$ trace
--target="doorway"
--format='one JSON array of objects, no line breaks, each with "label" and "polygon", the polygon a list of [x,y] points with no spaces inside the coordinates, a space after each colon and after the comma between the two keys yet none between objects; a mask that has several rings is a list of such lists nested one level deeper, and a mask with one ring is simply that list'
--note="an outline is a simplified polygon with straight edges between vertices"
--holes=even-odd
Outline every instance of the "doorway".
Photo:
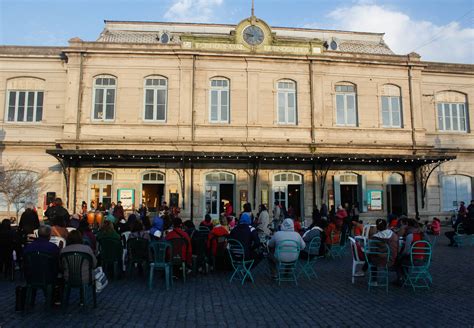
[{"label": "doorway", "polygon": [[292,185],[288,185],[288,211],[290,215],[292,210],[294,212],[293,213],[295,217],[300,217],[301,219],[301,185],[294,185],[290,184]]},{"label": "doorway", "polygon": [[142,202],[146,204],[146,206],[150,212],[156,212],[163,200],[164,190],[164,184],[148,184],[142,183]]},{"label": "doorway", "polygon": [[224,206],[230,201],[234,206],[234,191],[235,187],[234,182],[235,178],[233,174],[225,172],[212,172],[205,175],[205,187],[204,204],[205,214],[209,214],[214,219],[219,218],[220,213],[224,213]]},{"label": "doorway", "polygon": [[341,184],[340,188],[341,194],[341,205],[345,208],[351,210],[352,206],[358,203],[358,186],[356,185],[347,185]]},{"label": "doorway", "polygon": [[285,208],[286,211],[293,211],[293,215],[296,217],[301,217],[302,213],[302,208],[303,204],[302,199],[302,176],[298,174],[289,172],[281,173],[275,175],[273,179],[273,202],[278,201],[280,206]]},{"label": "doorway", "polygon": [[402,174],[394,173],[389,176],[388,180],[387,189],[387,214],[394,214],[398,216],[407,214],[407,200],[406,187]]}]

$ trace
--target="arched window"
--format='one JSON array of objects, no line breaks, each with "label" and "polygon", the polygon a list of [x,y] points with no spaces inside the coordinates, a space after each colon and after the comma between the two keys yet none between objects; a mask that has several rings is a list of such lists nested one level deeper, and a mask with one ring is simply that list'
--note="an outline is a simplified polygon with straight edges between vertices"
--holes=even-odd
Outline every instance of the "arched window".
[{"label": "arched window", "polygon": [[382,126],[392,128],[401,128],[402,126],[401,96],[401,92],[399,87],[391,84],[387,84],[382,87],[381,104]]},{"label": "arched window", "polygon": [[275,175],[274,178],[274,182],[288,182],[294,184],[299,184],[302,182],[302,178],[300,174],[293,173],[289,172],[284,172],[286,173],[280,173]]},{"label": "arched window", "polygon": [[450,211],[459,207],[461,201],[465,202],[466,206],[472,198],[472,192],[471,185],[472,181],[470,177],[462,175],[446,175],[441,178],[443,201],[443,211]]},{"label": "arched window", "polygon": [[437,110],[438,131],[444,131],[467,132],[469,127],[468,121],[468,117],[466,109],[466,96],[460,92],[450,91],[444,91],[436,94],[435,99]]},{"label": "arched window", "polygon": [[297,125],[297,115],[296,92],[296,82],[289,80],[282,80],[277,82],[277,120],[279,124],[290,124]]},{"label": "arched window", "polygon": [[387,182],[387,184],[392,185],[403,185],[404,183],[404,179],[402,175],[398,173],[393,173],[388,177]]},{"label": "arched window", "polygon": [[144,94],[144,121],[166,122],[167,116],[167,100],[168,82],[166,78],[159,76],[154,77],[149,77],[145,79]]},{"label": "arched window", "polygon": [[22,77],[8,80],[7,85],[7,107],[5,120],[8,122],[38,122],[42,121],[43,113],[44,87],[44,80],[36,78]]},{"label": "arched window", "polygon": [[165,181],[165,176],[163,173],[156,171],[157,172],[153,171],[155,172],[150,172],[143,174],[142,179],[144,183],[164,183]]},{"label": "arched window", "polygon": [[228,79],[224,78],[214,78],[210,80],[210,99],[209,122],[214,123],[229,123],[230,119],[230,94],[229,87],[230,83]]},{"label": "arched window", "polygon": [[105,208],[109,208],[112,198],[112,189],[113,177],[112,173],[105,171],[96,171],[91,174],[89,184],[89,200],[92,208],[92,202],[94,202],[93,206],[97,207],[101,202]]},{"label": "arched window", "polygon": [[357,115],[356,85],[346,82],[341,82],[335,85],[336,99],[336,124],[343,126],[357,126],[358,122]]},{"label": "arched window", "polygon": [[357,185],[358,183],[358,177],[356,174],[348,173],[340,176],[340,183],[343,184],[350,184]]},{"label": "arched window", "polygon": [[210,182],[229,183],[233,183],[235,178],[235,176],[233,174],[225,172],[211,172],[207,174],[206,174],[205,178],[206,182]]},{"label": "arched window", "polygon": [[94,101],[93,104],[93,121],[111,121],[115,119],[116,86],[117,82],[115,77],[107,75],[102,75],[95,77],[94,81],[93,96]]}]

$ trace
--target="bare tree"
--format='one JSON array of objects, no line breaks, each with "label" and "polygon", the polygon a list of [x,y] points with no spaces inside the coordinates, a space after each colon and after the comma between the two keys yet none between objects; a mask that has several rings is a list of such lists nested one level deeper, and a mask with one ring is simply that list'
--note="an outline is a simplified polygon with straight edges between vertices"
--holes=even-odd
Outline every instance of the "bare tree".
[{"label": "bare tree", "polygon": [[42,183],[46,175],[46,172],[35,172],[15,159],[14,161],[8,161],[6,166],[0,167],[0,193],[3,194],[6,201],[7,202],[8,212],[10,212],[11,206],[14,206],[17,222],[19,212],[27,201],[34,200],[35,204],[38,196],[38,193],[42,186]]}]

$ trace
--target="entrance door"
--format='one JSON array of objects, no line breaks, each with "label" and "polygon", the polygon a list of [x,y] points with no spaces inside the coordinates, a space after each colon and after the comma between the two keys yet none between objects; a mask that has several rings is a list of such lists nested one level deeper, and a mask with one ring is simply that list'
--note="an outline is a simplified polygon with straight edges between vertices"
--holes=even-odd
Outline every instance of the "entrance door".
[{"label": "entrance door", "polygon": [[142,183],[142,202],[146,204],[147,207],[150,212],[156,212],[159,208],[162,202],[164,193],[164,184],[148,184]]},{"label": "entrance door", "polygon": [[97,209],[98,204],[103,202],[103,206],[107,209],[109,208],[112,200],[112,189],[113,177],[111,173],[104,171],[97,171],[91,175],[89,185],[89,205],[93,200]]},{"label": "entrance door", "polygon": [[205,179],[204,202],[205,214],[209,214],[214,219],[219,218],[220,213],[224,212],[224,207],[229,201],[234,205],[234,175],[226,172],[211,172],[206,175]]},{"label": "entrance door", "polygon": [[220,184],[219,187],[219,198],[218,196],[219,202],[219,213],[223,213],[225,211],[224,207],[227,203],[231,202],[233,205],[234,193],[234,185],[232,184]]},{"label": "entrance door", "polygon": [[302,198],[302,176],[298,174],[290,172],[286,172],[284,173],[280,173],[275,175],[273,181],[273,200],[278,202],[283,207],[288,211],[291,206],[294,216],[302,217],[303,196]]},{"label": "entrance door", "polygon": [[341,205],[347,209],[351,209],[353,204],[358,203],[358,186],[356,185],[342,185],[342,183],[340,187],[341,195]]},{"label": "entrance door", "polygon": [[403,215],[401,214],[406,214],[407,209],[406,200],[406,185],[387,185],[387,202],[388,200],[387,213],[390,214],[394,214],[398,216]]},{"label": "entrance door", "polygon": [[292,209],[295,217],[301,217],[301,210],[300,206],[301,202],[301,185],[288,185],[288,211],[291,213],[290,207]]}]

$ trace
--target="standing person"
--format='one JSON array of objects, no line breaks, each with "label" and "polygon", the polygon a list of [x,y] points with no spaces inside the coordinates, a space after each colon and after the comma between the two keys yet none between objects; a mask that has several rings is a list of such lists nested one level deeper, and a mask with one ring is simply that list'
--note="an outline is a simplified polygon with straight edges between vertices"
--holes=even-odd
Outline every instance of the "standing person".
[{"label": "standing person", "polygon": [[62,221],[62,226],[66,226],[69,220],[70,216],[68,212],[63,206],[62,199],[60,198],[56,198],[53,204],[51,204],[48,208],[45,213],[45,215],[51,223],[54,222],[59,223],[57,222]]},{"label": "standing person", "polygon": [[464,218],[466,218],[468,213],[466,207],[465,208],[465,204],[462,200],[460,203],[460,206],[458,212],[458,220],[462,222]]},{"label": "standing person", "polygon": [[95,212],[96,210],[96,205],[94,200],[91,200],[90,207],[90,211]]},{"label": "standing person", "polygon": [[470,204],[467,208],[467,215],[469,219],[474,219],[474,200],[471,200]]},{"label": "standing person", "polygon": [[359,208],[359,204],[357,201],[353,206],[352,204],[351,214],[350,212],[351,220],[354,221],[359,221],[360,212]]},{"label": "standing person", "polygon": [[274,203],[273,210],[273,220],[272,222],[274,231],[277,231],[279,223],[281,213],[281,209],[279,205],[279,201],[275,201]]},{"label": "standing person", "polygon": [[328,214],[329,216],[328,209],[328,208],[325,202],[323,202],[321,206],[320,214],[322,219],[326,220],[327,222],[328,218]]},{"label": "standing person", "polygon": [[143,201],[143,203],[139,205],[139,211],[138,209],[139,216],[141,220],[144,220],[145,216],[146,218],[147,212],[147,207],[145,203]]},{"label": "standing person", "polygon": [[245,213],[249,214],[250,218],[251,218],[251,222],[254,223],[254,216],[252,212],[252,208],[251,204],[247,202],[243,206],[243,210],[240,215],[240,217]]},{"label": "standing person", "polygon": [[88,211],[87,207],[87,203],[84,201],[82,201],[80,214],[81,216],[81,218],[86,218],[87,216]]},{"label": "standing person", "polygon": [[124,211],[123,207],[122,206],[122,202],[120,201],[118,201],[116,206],[115,207],[113,211],[113,216],[120,222],[121,220],[125,220]]},{"label": "standing person", "polygon": [[267,209],[265,205],[262,203],[259,207],[259,212],[257,220],[257,225],[256,227],[259,233],[263,235],[263,236],[272,234],[271,233],[271,231],[269,227],[270,222],[269,219],[269,214]]},{"label": "standing person", "polygon": [[225,207],[225,216],[227,217],[232,216],[233,212],[233,209],[232,202],[229,200]]}]

